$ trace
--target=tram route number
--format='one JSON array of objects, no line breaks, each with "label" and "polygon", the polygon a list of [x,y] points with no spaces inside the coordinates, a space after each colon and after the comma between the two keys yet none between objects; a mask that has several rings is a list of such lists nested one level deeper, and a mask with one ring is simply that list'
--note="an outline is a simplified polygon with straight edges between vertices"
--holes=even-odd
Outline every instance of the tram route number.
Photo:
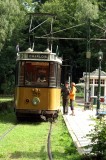
[{"label": "tram route number", "polygon": [[39,59],[48,59],[48,55],[42,54],[28,54],[28,58]]}]

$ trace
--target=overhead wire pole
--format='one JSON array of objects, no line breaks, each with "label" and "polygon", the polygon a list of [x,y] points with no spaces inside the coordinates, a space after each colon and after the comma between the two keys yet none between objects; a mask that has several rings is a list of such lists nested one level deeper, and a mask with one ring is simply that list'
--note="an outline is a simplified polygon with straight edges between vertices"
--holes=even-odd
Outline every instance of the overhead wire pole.
[{"label": "overhead wire pole", "polygon": [[31,18],[29,29],[29,43],[31,49],[31,44],[30,33],[32,25],[32,16],[30,14],[30,20]]},{"label": "overhead wire pole", "polygon": [[86,41],[87,39],[87,44],[86,59],[86,74],[84,75],[85,77],[85,106],[86,108],[86,104],[87,106],[90,100],[90,59],[91,57],[90,44],[91,39],[90,34],[90,18],[88,18],[87,21],[87,36]]},{"label": "overhead wire pole", "polygon": [[51,51],[52,52],[53,41],[52,36],[53,38],[53,18],[52,16],[51,25],[51,49],[50,47]]},{"label": "overhead wire pole", "polygon": [[90,39],[91,41],[90,36],[90,17],[87,22],[87,45],[86,60],[86,73],[85,88],[85,103],[89,102],[90,98],[90,60],[91,56],[90,45]]}]

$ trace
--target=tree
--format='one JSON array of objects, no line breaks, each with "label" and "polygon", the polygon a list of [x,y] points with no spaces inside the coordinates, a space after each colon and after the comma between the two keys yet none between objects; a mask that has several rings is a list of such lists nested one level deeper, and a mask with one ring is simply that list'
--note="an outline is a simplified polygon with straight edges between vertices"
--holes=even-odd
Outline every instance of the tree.
[{"label": "tree", "polygon": [[[97,21],[99,16],[99,9],[98,4],[96,0],[70,0],[62,0],[64,1],[58,0],[54,0],[52,1],[48,1],[43,4],[41,10],[41,12],[45,12],[52,13],[56,14],[56,19],[54,19],[53,30],[54,34],[53,35],[54,37],[73,38],[86,38],[88,33],[87,32],[87,23],[88,19],[92,20],[93,21]],[[80,75],[81,77],[82,72],[85,71],[85,55],[87,46],[86,42],[87,44],[86,40],[84,41],[76,40],[76,41],[72,39],[71,40],[61,39],[56,42],[53,43],[58,43],[60,52],[63,56],[63,59],[66,59],[70,57],[72,61],[76,61],[76,66],[79,67],[76,69],[80,68],[80,71],[77,72],[78,75],[80,73],[79,77]],[[93,32],[93,37],[95,34],[95,32]]]},{"label": "tree", "polygon": [[[54,0],[50,1],[46,0],[13,0],[15,1],[9,0],[5,0],[0,2],[0,19],[1,23],[0,26],[0,48],[1,52],[0,65],[1,63],[0,72],[0,78],[3,76],[2,81],[5,76],[8,77],[8,72],[10,73],[13,69],[14,71],[15,63],[16,52],[15,48],[18,42],[20,45],[20,50],[26,50],[29,46],[29,38],[31,42],[35,41],[35,50],[45,50],[48,44],[52,41],[50,38],[51,36],[56,37],[61,37],[57,40],[53,40],[53,48],[53,52],[57,52],[56,51],[57,44],[59,48],[59,55],[63,57],[63,59],[70,59],[69,65],[73,60],[74,64],[73,71],[75,71],[74,78],[76,79],[73,81],[78,81],[78,78],[82,76],[82,73],[86,70],[85,63],[85,58],[87,47],[87,41],[85,40],[61,39],[64,38],[86,38],[88,33],[88,18],[91,22],[90,27],[90,34],[91,38],[105,38],[106,36],[105,30],[106,26],[106,2],[102,0]],[[106,52],[106,48],[105,41],[90,41],[91,45],[92,58],[91,61],[91,71],[98,67],[97,59],[96,54],[101,47],[103,52]],[[32,17],[33,20],[32,27],[33,28],[43,22],[47,19],[45,23],[37,28],[32,32],[30,32],[30,37],[29,34],[30,19],[29,12],[38,13],[51,13],[56,15],[53,18],[53,30],[52,34],[50,25],[52,18],[45,16],[37,17]],[[34,38],[38,36],[43,36],[48,39],[40,39]],[[9,61],[6,65],[1,61]],[[12,56],[15,60],[10,63]],[[106,59],[105,55],[103,59]],[[105,62],[103,67],[105,68]],[[66,69],[69,70],[69,68]]]},{"label": "tree", "polygon": [[86,0],[77,0],[76,5],[76,11],[75,16],[78,20],[79,21],[84,21],[85,20],[86,21],[89,17],[89,19],[94,20],[99,18],[99,10],[98,5],[96,0],[88,0],[90,1]]},{"label": "tree", "polygon": [[18,16],[20,13],[19,2],[18,4],[17,0],[11,1],[13,0],[2,0],[4,1],[0,1],[0,23],[1,21],[0,28],[0,50],[1,50],[4,44],[6,39],[11,36],[12,32],[15,27],[16,22],[17,24]]},{"label": "tree", "polygon": [[[27,10],[24,4],[23,3],[24,1],[17,0],[11,1],[13,0],[3,0],[5,1],[0,1],[0,22],[1,20],[0,29],[0,68],[0,90],[5,90],[5,93],[10,93],[10,91],[14,85],[14,79],[16,55],[16,50],[15,48],[17,43],[20,43],[20,46],[24,44],[25,43],[24,41],[26,38],[25,32],[22,31],[26,24],[26,22],[28,19],[26,15]],[[25,1],[28,2],[30,5],[30,0],[28,1],[29,0]]]}]

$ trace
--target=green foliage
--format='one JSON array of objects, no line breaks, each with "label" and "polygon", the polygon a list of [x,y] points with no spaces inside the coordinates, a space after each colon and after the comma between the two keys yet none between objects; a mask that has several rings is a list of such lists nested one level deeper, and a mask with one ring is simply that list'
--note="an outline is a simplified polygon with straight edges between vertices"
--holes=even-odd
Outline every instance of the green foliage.
[{"label": "green foliage", "polygon": [[84,92],[78,92],[80,93],[76,93],[76,97],[83,98],[84,98]]},{"label": "green foliage", "polygon": [[19,2],[18,4],[17,0],[11,1],[13,0],[2,0],[4,1],[0,1],[0,23],[1,21],[0,28],[0,50],[1,50],[4,44],[6,39],[10,36],[11,36],[12,32],[15,27],[15,25],[18,21],[19,23],[19,16],[18,16],[20,13]]},{"label": "green foliage", "polygon": [[20,43],[20,47],[25,43],[24,41],[26,36],[25,33],[22,33],[22,29],[25,28],[25,24],[27,20],[27,17],[25,16],[26,12],[24,7],[21,2],[17,0],[13,1],[7,0],[3,0],[5,1],[0,1],[0,19],[1,23],[0,28],[0,52],[0,74],[0,93],[9,94],[13,94],[13,89],[15,81],[15,67],[16,55],[16,51],[15,46],[16,48],[17,43]]},{"label": "green foliage", "polygon": [[80,86],[75,87],[77,88],[76,97],[80,97],[84,98],[84,87]]},{"label": "green foliage", "polygon": [[9,79],[7,77],[7,83],[2,83],[1,86],[1,91],[3,91],[3,94],[8,95],[12,95],[14,92],[14,88],[13,88],[15,83],[14,76],[10,76]]},{"label": "green foliage", "polygon": [[87,19],[88,18],[92,20],[97,19],[99,15],[99,11],[97,1],[95,0],[88,0],[90,1],[86,0],[77,0],[76,7],[77,5],[76,9],[76,13],[75,16],[78,20],[79,21],[83,20],[83,21]]},{"label": "green foliage", "polygon": [[[106,34],[105,35],[106,17],[106,2],[102,0],[101,1],[93,0],[54,0],[50,1],[46,0],[42,0],[40,4],[38,1],[32,0],[2,0],[0,3],[0,52],[1,50],[0,57],[0,85],[6,83],[7,87],[1,86],[0,88],[5,88],[6,94],[9,90],[10,86],[14,87],[14,77],[16,52],[15,48],[18,42],[20,46],[20,51],[26,50],[29,46],[29,27],[30,23],[29,18],[30,16],[26,13],[33,12],[52,13],[56,15],[53,22],[53,37],[72,38],[86,38],[88,33],[88,25],[87,21],[90,17],[91,22],[91,26],[90,31],[91,38],[105,38]],[[73,67],[73,70],[77,70],[73,77],[78,81],[78,78],[82,76],[82,74],[85,70],[85,58],[87,42],[85,41],[80,41],[61,39],[59,40],[53,40],[53,52],[57,51],[56,50],[56,46],[59,45],[59,52],[63,59],[67,59],[70,57],[72,61],[76,61],[76,66]],[[50,28],[50,24],[51,18],[45,17],[42,16],[37,18],[33,17],[33,23],[32,28],[38,25],[47,18],[48,18],[48,21],[34,31],[30,36],[30,42],[34,41],[36,45],[35,46],[35,50],[39,50],[41,51],[45,50],[50,40],[49,38],[44,40],[40,39],[33,38],[36,36],[40,36],[50,34],[46,37],[51,37]],[[91,63],[91,71],[98,67],[97,59],[95,54],[99,51],[100,47],[105,54],[106,48],[105,41],[91,41],[91,50],[92,54]],[[103,63],[103,70],[106,71],[105,63]],[[106,56],[104,55],[103,61],[105,62]],[[69,68],[67,66],[67,74]]]},{"label": "green foliage", "polygon": [[87,135],[91,140],[91,145],[87,146],[87,148],[91,148],[90,156],[92,157],[92,155],[94,155],[100,160],[105,160],[106,158],[106,120],[104,119],[100,120],[96,120],[96,125],[95,123],[94,129],[92,129],[90,133]]},{"label": "green foliage", "polygon": [[[70,0],[62,0],[64,1],[58,0],[55,0],[51,1],[47,1],[42,5],[41,12],[45,12],[52,13],[56,14],[56,18],[54,21],[53,25],[53,29],[54,33],[55,31],[57,32],[52,35],[55,37],[61,37],[82,38],[86,38],[88,34],[88,19],[92,20],[91,21],[90,28],[90,34],[91,38],[105,38],[106,36],[105,32],[106,31],[101,28],[105,28],[106,22],[106,3],[105,1],[89,0]],[[57,43],[59,47],[60,52],[64,59],[69,59],[67,58],[71,57],[72,61],[75,60],[77,65],[77,69],[80,68],[80,72],[84,72],[86,67],[85,61],[86,55],[87,45],[87,41],[63,40],[58,40],[53,43],[53,44]],[[106,47],[105,42],[101,41],[90,41],[90,49],[92,54],[91,63],[91,71],[96,70],[94,69],[98,67],[96,54],[100,49],[100,47],[105,54],[106,50]],[[106,68],[103,62],[103,69],[105,72]],[[104,55],[104,61],[106,60],[106,56]],[[77,26],[77,25],[81,24],[81,26]],[[69,29],[65,30],[63,30],[67,28]]]}]

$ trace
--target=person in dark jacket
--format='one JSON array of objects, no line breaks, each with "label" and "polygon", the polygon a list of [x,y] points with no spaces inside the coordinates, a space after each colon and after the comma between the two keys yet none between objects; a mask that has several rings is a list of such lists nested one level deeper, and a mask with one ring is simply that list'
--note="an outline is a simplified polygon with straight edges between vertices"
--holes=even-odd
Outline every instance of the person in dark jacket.
[{"label": "person in dark jacket", "polygon": [[65,85],[62,89],[61,91],[62,95],[63,105],[63,114],[68,114],[68,109],[69,95],[70,91],[69,86],[69,81],[68,83],[66,80]]}]

